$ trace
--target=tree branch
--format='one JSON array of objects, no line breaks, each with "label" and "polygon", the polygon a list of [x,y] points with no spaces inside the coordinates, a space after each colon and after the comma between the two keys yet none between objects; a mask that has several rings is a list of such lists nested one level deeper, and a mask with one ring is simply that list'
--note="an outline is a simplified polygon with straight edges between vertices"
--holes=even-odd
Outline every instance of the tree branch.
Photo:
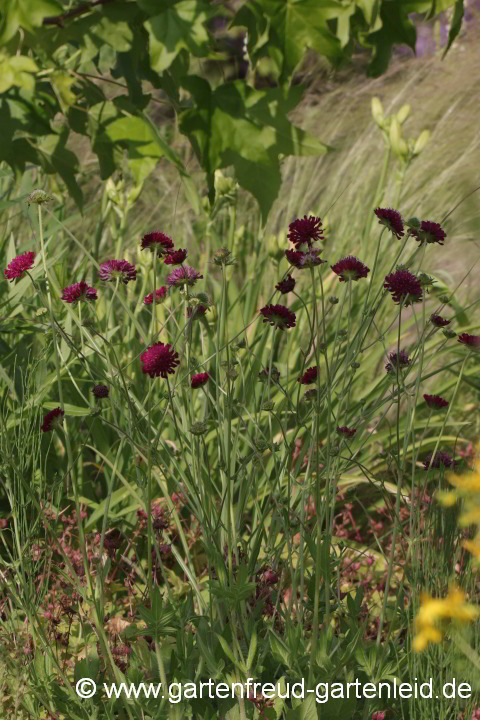
[{"label": "tree branch", "polygon": [[96,7],[114,2],[116,0],[93,0],[92,2],[84,3],[75,8],[72,9],[61,15],[46,17],[43,20],[43,25],[47,26],[50,25],[55,25],[63,29],[66,20],[86,14]]}]

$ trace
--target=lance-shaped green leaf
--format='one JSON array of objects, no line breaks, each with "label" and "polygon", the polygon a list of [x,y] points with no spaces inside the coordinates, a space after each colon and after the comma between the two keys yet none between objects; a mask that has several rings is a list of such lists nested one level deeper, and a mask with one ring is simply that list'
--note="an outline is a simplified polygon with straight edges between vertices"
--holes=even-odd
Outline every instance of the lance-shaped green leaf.
[{"label": "lance-shaped green leaf", "polygon": [[281,181],[279,162],[282,155],[319,155],[331,149],[308,133],[292,125],[286,116],[299,103],[305,88],[299,85],[289,88],[274,88],[255,90],[240,80],[226,83],[213,90],[205,79],[192,75],[184,78],[182,84],[193,96],[194,106],[179,113],[179,126],[182,133],[188,136],[200,163],[207,175],[210,203],[214,201],[214,170],[234,165],[239,184],[254,195],[260,205],[263,223],[277,195]]}]

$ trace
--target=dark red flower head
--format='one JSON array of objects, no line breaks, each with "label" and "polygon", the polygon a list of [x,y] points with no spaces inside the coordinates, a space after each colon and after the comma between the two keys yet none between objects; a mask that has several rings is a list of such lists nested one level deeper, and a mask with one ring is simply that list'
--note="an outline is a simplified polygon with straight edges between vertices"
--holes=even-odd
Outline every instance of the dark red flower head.
[{"label": "dark red flower head", "polygon": [[97,300],[97,291],[93,287],[89,287],[86,282],[82,281],[83,282],[76,283],[63,289],[61,299],[69,303],[75,303],[82,300],[91,301]]},{"label": "dark red flower head", "polygon": [[432,243],[438,243],[439,245],[443,245],[446,234],[438,223],[429,221],[421,221],[420,228],[411,228],[410,233],[416,240],[422,244],[424,242],[431,244]]},{"label": "dark red flower head", "polygon": [[33,268],[36,252],[25,252],[12,260],[4,271],[4,278],[11,281],[17,281],[24,277],[25,272]]},{"label": "dark red flower head", "polygon": [[201,304],[198,304],[194,307],[187,307],[187,317],[189,318],[198,319],[205,315],[209,308],[205,305]]},{"label": "dark red flower head", "polygon": [[208,372],[203,372],[205,373],[200,373],[192,376],[191,381],[191,388],[194,389],[199,387],[207,383],[209,379],[209,375]]},{"label": "dark red flower head", "polygon": [[296,326],[296,318],[295,313],[291,311],[285,306],[277,304],[278,305],[268,305],[262,308],[260,311],[264,318],[263,322],[267,322],[276,327],[282,330],[286,328],[290,328]]},{"label": "dark red flower head", "polygon": [[402,350],[399,354],[392,352],[388,354],[389,362],[385,366],[386,371],[389,373],[396,372],[398,364],[399,370],[405,369],[409,367],[411,361],[410,360],[407,352]]},{"label": "dark red flower head", "polygon": [[160,376],[167,379],[168,374],[173,374],[176,368],[180,363],[179,356],[177,352],[173,350],[172,345],[159,342],[149,347],[140,355],[140,359],[143,365],[142,372],[149,375],[152,378]]},{"label": "dark red flower head", "polygon": [[143,236],[141,243],[141,250],[148,249],[152,252],[156,251],[158,256],[167,254],[173,250],[174,246],[173,240],[167,235],[161,232],[155,231]]},{"label": "dark red flower head", "polygon": [[319,257],[321,250],[310,249],[306,252],[304,252],[293,250],[286,250],[285,255],[290,264],[299,269],[307,269],[321,264],[327,262]]},{"label": "dark red flower head", "polygon": [[440,409],[448,407],[449,403],[445,399],[438,395],[434,395],[424,394],[423,397],[428,407],[432,409]]},{"label": "dark red flower head", "polygon": [[52,430],[57,426],[61,425],[63,421],[64,411],[59,407],[58,407],[45,414],[41,428],[42,432],[48,432]]},{"label": "dark red flower head", "polygon": [[164,264],[177,265],[181,265],[187,257],[187,249],[178,249],[180,250],[175,250],[166,255],[164,259]]},{"label": "dark red flower head", "polygon": [[413,303],[421,301],[423,292],[418,278],[407,270],[402,269],[388,275],[385,279],[384,284],[384,288],[390,292],[395,303],[399,303],[403,301],[405,308]]},{"label": "dark red flower head", "polygon": [[93,387],[92,390],[93,395],[98,399],[105,398],[109,396],[109,390],[108,386],[101,384],[100,384]]},{"label": "dark red flower head", "polygon": [[318,373],[317,365],[306,370],[305,373],[296,381],[302,384],[310,384],[316,382],[317,377]]},{"label": "dark red flower head", "polygon": [[399,212],[390,208],[378,208],[373,211],[380,221],[378,222],[386,227],[399,239],[404,235],[404,227],[402,218]]},{"label": "dark red flower head", "polygon": [[[439,468],[442,466],[446,468],[451,467],[455,465],[455,461],[448,453],[441,451],[437,451],[431,465],[432,468]],[[428,470],[430,466],[430,462],[432,457],[432,452],[424,459],[423,463],[425,470]]]},{"label": "dark red flower head", "polygon": [[342,436],[350,438],[354,436],[356,432],[356,429],[352,428],[348,428],[347,426],[342,426],[336,428],[337,434],[338,434]]},{"label": "dark red flower head", "polygon": [[467,333],[463,333],[458,336],[458,342],[467,346],[474,349],[480,348],[480,336],[472,335]]},{"label": "dark red flower head", "polygon": [[294,289],[296,282],[294,278],[289,274],[275,286],[275,289],[279,291],[283,294],[286,294],[290,292]]},{"label": "dark red flower head", "polygon": [[303,219],[297,219],[289,224],[289,232],[287,236],[288,240],[292,242],[298,250],[302,245],[307,244],[310,249],[313,242],[323,239],[325,237],[321,234],[322,230],[322,222],[320,218],[315,216],[311,216],[307,217],[306,214]]},{"label": "dark red flower head", "polygon": [[198,279],[202,279],[203,275],[199,274],[195,269],[189,266],[182,266],[174,269],[167,277],[167,284],[171,287],[180,287],[184,285],[194,286]]},{"label": "dark red flower head", "polygon": [[[167,293],[167,287],[161,287],[156,290],[156,304],[160,303],[166,297]],[[144,304],[149,305],[153,304],[153,292],[144,297]]]},{"label": "dark red flower head", "polygon": [[108,281],[112,281],[118,279],[125,284],[132,280],[135,280],[137,272],[135,266],[123,259],[121,260],[110,260],[100,265],[99,275],[101,280]]},{"label": "dark red flower head", "polygon": [[431,323],[437,327],[442,328],[440,327],[445,327],[450,324],[451,321],[443,318],[439,315],[434,313],[430,317],[430,319]]},{"label": "dark red flower head", "polygon": [[350,280],[354,280],[356,281],[362,278],[366,278],[370,269],[356,258],[353,256],[347,256],[339,261],[330,267],[340,278],[340,282],[345,282]]}]

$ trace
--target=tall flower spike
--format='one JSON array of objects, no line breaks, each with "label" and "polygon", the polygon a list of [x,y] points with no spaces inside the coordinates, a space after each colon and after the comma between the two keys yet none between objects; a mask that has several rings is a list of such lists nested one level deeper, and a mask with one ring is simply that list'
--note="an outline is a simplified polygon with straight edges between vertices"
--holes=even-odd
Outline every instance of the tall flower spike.
[{"label": "tall flower spike", "polygon": [[339,261],[330,267],[340,278],[340,282],[357,281],[362,278],[366,278],[370,269],[359,260],[353,256],[347,256]]},{"label": "tall flower spike", "polygon": [[379,224],[383,225],[389,229],[396,238],[399,239],[404,235],[404,226],[402,218],[399,212],[390,208],[378,208],[373,211],[379,220]]},{"label": "tall flower spike", "polygon": [[176,368],[180,363],[179,356],[177,352],[173,350],[172,345],[159,342],[147,348],[139,357],[143,365],[142,370],[143,374],[147,374],[152,378],[159,377],[167,378],[168,374],[173,374]]},{"label": "tall flower spike", "polygon": [[308,219],[306,215],[301,219],[297,219],[290,224],[287,239],[293,243],[297,250],[306,243],[310,249],[312,244],[311,243],[325,238],[322,234],[322,222],[320,218],[315,216],[309,216]]},{"label": "tall flower spike", "polygon": [[157,251],[157,255],[164,255],[169,253],[173,250],[174,246],[173,240],[167,235],[158,231],[154,231],[143,236],[141,243],[141,250],[147,249],[153,252]]},{"label": "tall flower spike", "polygon": [[33,268],[35,257],[35,252],[25,252],[12,260],[4,271],[4,278],[11,281],[17,281],[24,277],[27,271]]},{"label": "tall flower spike", "polygon": [[414,303],[422,300],[423,291],[419,281],[415,275],[405,269],[401,269],[386,276],[383,287],[391,293],[393,301],[397,304],[403,301],[404,308]]},{"label": "tall flower spike", "polygon": [[268,305],[262,308],[260,311],[264,318],[263,322],[267,322],[281,330],[290,328],[296,326],[296,317],[294,312],[290,311],[286,306],[276,304],[278,305]]},{"label": "tall flower spike", "polygon": [[116,280],[118,278],[122,283],[126,284],[130,281],[135,280],[137,272],[135,266],[123,259],[121,260],[110,260],[100,265],[99,275],[100,279],[108,282]]}]

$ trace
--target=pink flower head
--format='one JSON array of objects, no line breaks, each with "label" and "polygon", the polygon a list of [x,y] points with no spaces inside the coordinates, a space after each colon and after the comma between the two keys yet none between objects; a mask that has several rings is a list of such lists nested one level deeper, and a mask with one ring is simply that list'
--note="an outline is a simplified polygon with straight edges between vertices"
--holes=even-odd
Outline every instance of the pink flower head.
[{"label": "pink flower head", "polygon": [[205,373],[200,373],[192,376],[191,381],[191,388],[194,389],[199,387],[207,383],[209,379],[209,375],[208,372],[203,372]]},{"label": "pink flower head", "polygon": [[295,313],[291,311],[285,306],[277,304],[278,305],[268,305],[262,308],[260,311],[264,318],[263,322],[267,322],[276,327],[282,330],[286,328],[290,328],[296,326],[296,318]]},{"label": "pink flower head", "polygon": [[398,304],[403,301],[405,308],[413,303],[421,301],[423,292],[421,285],[417,277],[404,268],[386,276],[383,287],[391,293],[393,301]]},{"label": "pink flower head", "polygon": [[93,301],[97,300],[97,290],[89,286],[86,282],[82,281],[74,284],[63,289],[61,299],[69,303],[76,303],[83,300],[89,301]]},{"label": "pink flower head", "polygon": [[354,436],[356,432],[356,429],[352,428],[348,428],[347,426],[341,426],[336,428],[337,434],[338,434],[342,436],[350,438]]},{"label": "pink flower head", "polygon": [[109,387],[103,384],[100,384],[93,387],[92,390],[93,395],[98,399],[105,398],[109,396]]},{"label": "pink flower head", "polygon": [[445,327],[450,324],[451,321],[443,318],[439,315],[434,313],[430,317],[430,319],[431,323],[437,327]]},{"label": "pink flower head", "polygon": [[448,407],[449,403],[445,399],[438,395],[434,395],[424,394],[423,397],[428,407],[432,409],[440,409]]},{"label": "pink flower head", "polygon": [[181,265],[187,257],[187,249],[178,249],[180,250],[175,250],[166,255],[164,259],[164,264],[177,265]]},{"label": "pink flower head", "polygon": [[406,351],[401,350],[399,354],[392,352],[388,354],[389,362],[385,366],[385,370],[389,373],[396,372],[398,364],[399,370],[405,369],[409,367],[411,360],[410,360]]},{"label": "pink flower head", "polygon": [[289,232],[287,236],[288,240],[294,244],[297,250],[306,243],[310,249],[313,242],[323,239],[325,237],[321,234],[322,230],[322,222],[319,217],[311,216],[307,217],[306,214],[303,219],[297,219],[289,224]]},{"label": "pink flower head", "polygon": [[132,280],[135,280],[137,272],[135,266],[123,259],[121,260],[110,260],[100,265],[99,275],[101,280],[107,281],[112,281],[118,279],[125,284]]},{"label": "pink flower head", "polygon": [[174,246],[173,240],[167,235],[161,232],[155,231],[143,236],[141,243],[141,250],[148,249],[152,252],[156,251],[158,256],[167,254],[173,250]]},{"label": "pink flower head", "polygon": [[428,221],[421,221],[420,228],[413,228],[409,231],[414,238],[422,244],[425,242],[430,244],[434,243],[438,243],[439,245],[443,245],[446,234],[441,227],[439,223]]},{"label": "pink flower head", "polygon": [[326,262],[319,257],[321,250],[310,249],[306,252],[304,252],[293,250],[286,250],[285,255],[289,263],[299,269],[307,269],[321,264]]},{"label": "pink flower head", "polygon": [[33,268],[34,261],[36,256],[35,252],[25,252],[12,260],[4,271],[4,278],[11,281],[17,281],[24,277],[25,272]]},{"label": "pink flower head", "polygon": [[458,342],[465,345],[470,348],[475,349],[480,348],[480,336],[473,335],[466,333],[462,333],[457,338]]},{"label": "pink flower head", "polygon": [[344,282],[352,280],[356,281],[362,278],[366,278],[370,269],[356,258],[353,256],[347,256],[339,261],[330,267],[340,278],[340,282]]},{"label": "pink flower head", "polygon": [[56,427],[59,427],[63,421],[64,411],[59,407],[58,407],[45,414],[41,428],[42,432],[48,432],[52,430]]},{"label": "pink flower head", "polygon": [[302,377],[297,379],[297,382],[304,384],[310,384],[316,382],[317,377],[318,373],[317,365],[306,370]]},{"label": "pink flower head", "polygon": [[189,266],[182,266],[174,269],[167,277],[167,284],[171,287],[180,287],[184,285],[193,286],[198,279],[202,279],[203,275],[199,274],[195,269]]},{"label": "pink flower head", "polygon": [[378,208],[373,211],[379,220],[379,224],[381,224],[388,228],[397,239],[400,239],[404,234],[404,227],[402,218],[399,212],[390,208]]},{"label": "pink flower head", "polygon": [[290,292],[294,289],[296,282],[294,278],[289,274],[275,286],[275,289],[279,291],[283,294],[286,294]]},{"label": "pink flower head", "polygon": [[[156,304],[161,303],[166,296],[167,292],[167,287],[163,286],[156,290]],[[144,297],[144,304],[149,305],[153,304],[153,292]]]},{"label": "pink flower head", "polygon": [[[437,451],[430,468],[439,468],[442,466],[446,468],[451,467],[455,465],[455,461],[448,453],[441,451]],[[428,470],[430,466],[430,462],[432,457],[432,452],[424,459],[423,463],[425,470]]]},{"label": "pink flower head", "polygon": [[167,379],[168,374],[173,374],[176,368],[180,363],[178,353],[174,351],[171,345],[158,342],[149,347],[140,355],[140,359],[143,365],[142,372],[149,375],[152,378],[160,376]]}]

